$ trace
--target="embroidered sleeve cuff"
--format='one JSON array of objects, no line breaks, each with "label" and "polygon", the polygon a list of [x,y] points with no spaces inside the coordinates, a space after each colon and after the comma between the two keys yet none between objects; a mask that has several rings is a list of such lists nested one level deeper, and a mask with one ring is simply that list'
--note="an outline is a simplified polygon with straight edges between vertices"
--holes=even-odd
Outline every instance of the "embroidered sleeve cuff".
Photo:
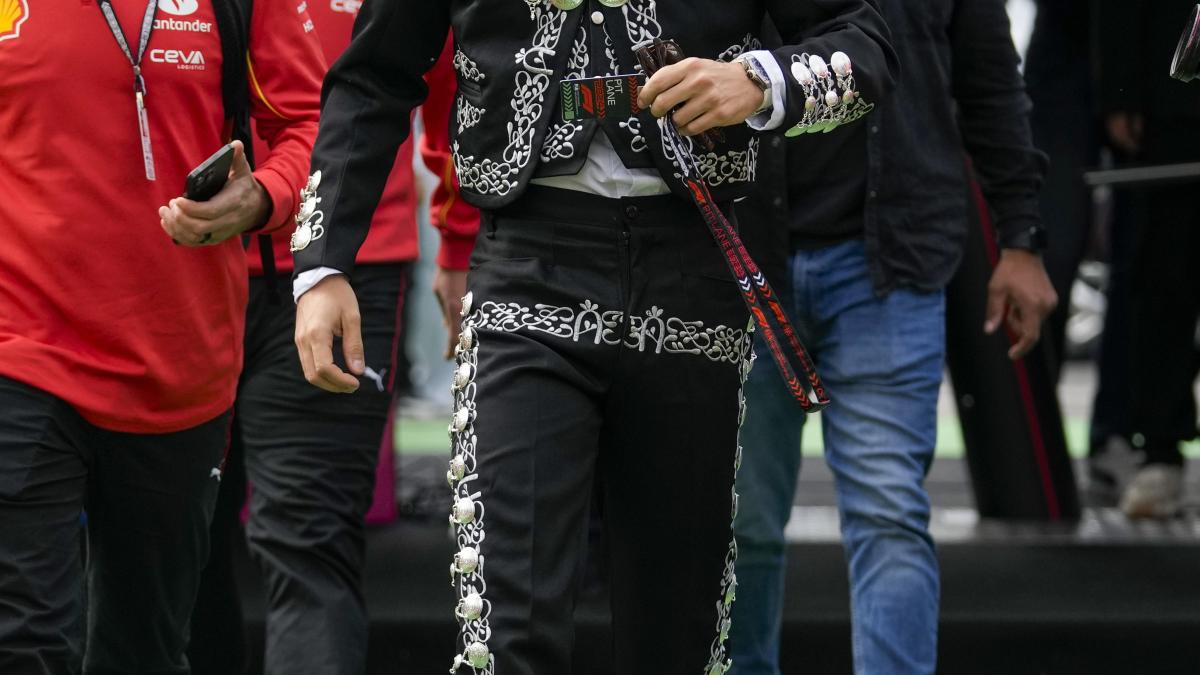
[{"label": "embroidered sleeve cuff", "polygon": [[469,259],[475,243],[474,237],[464,238],[449,236],[443,233],[436,261],[437,265],[443,269],[458,270],[465,270],[469,268]]},{"label": "embroidered sleeve cuff", "polygon": [[772,102],[769,108],[748,118],[747,123],[751,128],[761,131],[773,130],[781,126],[785,116],[787,83],[781,68],[775,58],[769,51],[762,50],[748,52],[745,57],[761,76],[771,84],[771,96]]},{"label": "embroidered sleeve cuff", "polygon": [[257,231],[263,233],[270,232],[278,229],[288,222],[296,209],[296,191],[276,172],[270,169],[263,169],[254,172],[253,176],[266,191],[271,201],[272,211],[264,226]]},{"label": "embroidered sleeve cuff", "polygon": [[293,296],[294,302],[298,302],[299,298],[305,293],[310,290],[326,277],[343,274],[341,271],[327,267],[319,267],[298,274],[293,281]]}]

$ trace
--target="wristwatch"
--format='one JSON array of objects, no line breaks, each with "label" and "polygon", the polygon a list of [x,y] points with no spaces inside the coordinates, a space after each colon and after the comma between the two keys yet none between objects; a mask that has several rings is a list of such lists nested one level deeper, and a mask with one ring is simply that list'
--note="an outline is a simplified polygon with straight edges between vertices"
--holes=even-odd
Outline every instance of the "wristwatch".
[{"label": "wristwatch", "polygon": [[744,68],[747,78],[762,90],[763,94],[763,99],[761,105],[754,111],[757,115],[772,106],[772,89],[771,84],[767,78],[760,72],[754,60],[748,55],[743,54],[733,60]]},{"label": "wristwatch", "polygon": [[1047,247],[1047,237],[1045,228],[1040,224],[1035,224],[1012,232],[1002,233],[998,236],[998,243],[1001,249],[1019,249],[1039,253],[1044,251]]}]

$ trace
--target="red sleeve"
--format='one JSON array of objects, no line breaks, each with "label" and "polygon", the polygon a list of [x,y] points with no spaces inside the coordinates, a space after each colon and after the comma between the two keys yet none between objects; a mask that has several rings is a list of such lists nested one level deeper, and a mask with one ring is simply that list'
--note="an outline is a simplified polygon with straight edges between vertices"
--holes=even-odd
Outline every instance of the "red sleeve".
[{"label": "red sleeve", "polygon": [[466,270],[479,227],[480,214],[478,210],[461,200],[449,143],[450,116],[456,91],[456,80],[452,64],[453,52],[453,39],[448,42],[439,60],[425,76],[429,94],[422,107],[424,133],[420,141],[419,150],[425,164],[440,180],[431,197],[430,212],[432,221],[441,233],[441,244],[437,257],[438,266],[447,269]]},{"label": "red sleeve", "polygon": [[261,2],[255,4],[250,28],[249,51],[247,57],[251,99],[251,112],[258,134],[270,149],[265,157],[258,157],[254,176],[270,195],[273,209],[264,231],[274,230],[286,224],[298,207],[298,196],[307,179],[310,158],[318,127],[321,84],[326,65],[312,21],[306,11],[297,12],[294,4],[286,2]]}]

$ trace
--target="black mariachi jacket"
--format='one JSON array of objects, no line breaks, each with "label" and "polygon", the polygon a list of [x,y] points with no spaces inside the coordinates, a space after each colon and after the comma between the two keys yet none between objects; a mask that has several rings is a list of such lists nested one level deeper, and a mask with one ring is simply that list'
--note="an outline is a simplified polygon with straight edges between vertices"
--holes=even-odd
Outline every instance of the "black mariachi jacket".
[{"label": "black mariachi jacket", "polygon": [[[541,165],[543,173],[572,173],[583,161],[594,127],[563,125],[558,108],[559,83],[564,77],[639,72],[634,50],[657,37],[676,40],[687,56],[729,60],[744,51],[759,48],[758,32],[768,12],[788,45],[772,51],[788,85],[784,125],[821,129],[835,127],[822,101],[807,100],[814,92],[800,84],[791,65],[811,54],[829,62],[836,51],[850,57],[859,110],[880,100],[891,86],[896,60],[887,41],[887,28],[872,0],[630,0],[615,7],[591,0],[572,10],[560,10],[548,0],[367,0],[360,12],[351,44],[331,70],[324,84],[320,132],[313,152],[313,179],[303,196],[296,256],[296,273],[323,266],[350,273],[400,143],[408,136],[410,113],[427,94],[422,76],[436,61],[450,26],[456,39],[457,109],[451,124],[451,142],[463,199],[482,209],[497,209],[517,199]],[[718,200],[742,197],[753,183],[759,139],[745,124],[725,128],[725,141],[711,153],[696,153]],[[618,152],[635,167],[647,156],[673,189],[686,198],[669,150],[664,151],[656,120],[647,110],[617,127],[628,135],[627,143],[613,140]]]}]

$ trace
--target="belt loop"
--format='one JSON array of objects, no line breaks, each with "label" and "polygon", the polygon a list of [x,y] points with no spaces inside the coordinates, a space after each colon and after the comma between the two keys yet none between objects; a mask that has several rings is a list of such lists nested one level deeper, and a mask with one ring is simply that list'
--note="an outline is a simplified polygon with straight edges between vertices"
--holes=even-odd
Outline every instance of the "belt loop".
[{"label": "belt loop", "polygon": [[496,234],[496,228],[495,217],[492,212],[481,212],[481,220],[485,229],[485,236],[489,239],[494,239]]}]

